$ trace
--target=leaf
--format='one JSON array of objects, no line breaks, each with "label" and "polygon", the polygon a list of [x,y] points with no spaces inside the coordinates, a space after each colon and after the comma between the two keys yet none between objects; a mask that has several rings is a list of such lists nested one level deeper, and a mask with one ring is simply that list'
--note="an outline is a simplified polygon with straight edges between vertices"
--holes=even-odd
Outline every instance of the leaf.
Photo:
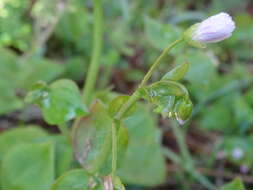
[{"label": "leaf", "polygon": [[0,114],[12,112],[13,111],[22,108],[24,104],[18,92],[22,92],[21,95],[33,84],[39,80],[49,81],[55,78],[60,75],[63,71],[63,66],[54,63],[54,62],[47,59],[39,58],[32,58],[28,60],[24,61],[20,61],[19,57],[13,52],[9,50],[5,49],[0,49],[0,87],[1,91],[0,98]]},{"label": "leaf", "polygon": [[65,70],[64,77],[67,78],[77,81],[79,81],[83,79],[87,71],[88,67],[87,62],[84,62],[84,59],[86,58],[79,56],[73,56],[75,57],[71,57],[66,61],[65,66]]},{"label": "leaf", "polygon": [[[234,100],[235,99],[231,97],[231,94],[228,94],[230,95],[221,98],[210,105],[206,106],[205,105],[205,109],[202,109],[201,114],[200,121],[200,125],[203,129],[210,130],[215,130],[223,132],[227,131],[230,132],[233,127],[234,119],[231,112],[231,107],[228,107],[228,105],[233,105]],[[217,126],[217,121],[219,121],[218,124]]]},{"label": "leaf", "polygon": [[0,81],[0,87],[1,91],[0,98],[0,115],[7,113],[9,113],[15,110],[20,109],[23,107],[23,103],[20,98],[16,96],[15,89],[7,81],[1,81],[1,78]]},{"label": "leaf", "polygon": [[52,143],[44,143],[40,144],[21,144],[16,146],[9,151],[4,157],[1,166],[1,186],[3,189],[14,190],[45,190],[49,189],[51,184],[53,183],[54,177],[54,151]]},{"label": "leaf", "polygon": [[247,103],[242,96],[238,95],[237,95],[234,100],[233,104],[234,104],[233,110],[236,123],[236,125],[240,127],[240,132],[245,132],[250,130],[252,126],[253,122],[252,113],[253,115],[252,107],[248,104]]},{"label": "leaf", "polygon": [[118,174],[124,183],[131,184],[146,186],[154,186],[163,183],[165,179],[166,173],[165,159],[164,159],[161,147],[161,142],[160,133],[156,126],[157,121],[150,112],[148,108],[141,103],[137,108],[135,114],[125,120],[125,124],[129,131],[129,143],[127,151],[121,166],[118,171]]},{"label": "leaf", "polygon": [[57,63],[49,59],[36,57],[36,58],[33,57],[20,64],[20,75],[19,88],[22,88],[28,90],[37,82],[40,81],[50,82],[51,81],[62,74],[64,72],[64,68],[61,64],[57,64]]},{"label": "leaf", "polygon": [[37,126],[26,126],[24,127],[20,126],[20,127],[8,130],[3,133],[0,134],[0,160],[2,160],[3,156],[11,149],[16,146],[21,144],[28,143],[38,142],[44,138],[48,136],[48,134],[43,130]]},{"label": "leaf", "polygon": [[175,115],[176,119],[179,123],[179,124],[183,125],[189,118],[191,115],[193,107],[193,105],[190,99],[188,98],[190,97],[184,97],[186,98],[181,98],[176,101],[175,106],[173,111]]},{"label": "leaf", "polygon": [[189,69],[189,63],[186,62],[186,63],[176,66],[176,67],[167,73],[162,77],[162,80],[170,80],[177,81],[182,79],[185,75]]},{"label": "leaf", "polygon": [[23,104],[20,98],[16,96],[17,81],[19,81],[19,66],[17,63],[17,56],[11,51],[4,49],[0,49],[0,87],[1,91],[0,98],[0,114],[8,113],[17,109],[18,109],[22,108]]},{"label": "leaf", "polygon": [[231,182],[230,183],[223,186],[220,190],[245,190],[244,186],[240,178],[237,178]]},{"label": "leaf", "polygon": [[67,140],[65,136],[59,135],[53,135],[55,136],[51,136],[52,140],[53,143],[54,141],[55,151],[55,169],[56,175],[57,177],[61,175],[64,171],[65,172],[71,168],[74,161],[74,159],[72,147],[68,140]]},{"label": "leaf", "polygon": [[106,161],[111,150],[111,136],[112,134],[111,129],[113,121],[109,115],[106,108],[100,101],[96,101],[92,106],[90,115],[83,117],[78,121],[73,129],[72,133],[72,137],[74,148],[75,157],[84,168],[88,171],[92,173],[99,171],[103,166]]},{"label": "leaf", "polygon": [[70,80],[65,79],[61,79],[56,81],[48,86],[44,84],[37,84],[33,90],[29,92],[25,101],[38,104],[42,110],[43,118],[50,124],[61,124],[66,122],[78,116],[82,116],[87,115],[88,112],[86,107],[82,102],[82,98],[78,88],[74,82]]},{"label": "leaf", "polygon": [[[117,165],[117,169],[119,169],[122,165],[122,163],[124,159],[127,149],[129,140],[129,135],[128,130],[123,123],[118,123],[118,127],[116,124],[115,126],[117,129]],[[100,174],[104,176],[108,175],[111,173],[112,167],[112,147],[110,150],[109,156],[108,156],[106,161],[100,171]]]},{"label": "leaf", "polygon": [[[124,104],[129,100],[130,96],[122,95],[123,96],[119,96],[115,98],[110,102],[108,111],[112,118],[113,117],[114,117],[123,105]],[[136,105],[134,103],[125,113],[123,117],[127,117],[131,115],[135,110],[136,109]]]},{"label": "leaf", "polygon": [[154,101],[165,96],[183,96],[188,94],[188,92],[186,88],[182,85],[179,83],[172,81],[159,81],[152,84],[147,87],[143,88],[143,90],[141,91],[144,98],[147,98]]},{"label": "leaf", "polygon": [[[85,170],[81,169],[75,169],[77,170],[72,170],[65,173],[55,181],[50,190],[80,190],[93,189],[98,185],[96,181],[95,182],[95,178],[88,174]],[[94,188],[89,188],[92,187]]]},{"label": "leaf", "polygon": [[177,82],[173,81],[160,81],[155,83],[154,83],[149,86],[142,89],[141,90],[141,95],[146,99],[152,103],[156,105],[156,107],[154,111],[161,114],[165,117],[169,117],[176,118],[180,124],[184,123],[190,116],[192,111],[192,104],[189,97],[187,89],[181,84]]}]

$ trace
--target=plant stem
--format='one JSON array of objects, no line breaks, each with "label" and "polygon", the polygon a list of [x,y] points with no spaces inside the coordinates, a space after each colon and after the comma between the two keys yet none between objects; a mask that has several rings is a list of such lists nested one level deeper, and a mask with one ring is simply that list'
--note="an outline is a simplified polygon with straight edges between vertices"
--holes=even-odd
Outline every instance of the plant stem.
[{"label": "plant stem", "polygon": [[[209,190],[217,190],[217,189],[206,177],[201,174],[195,169],[193,160],[191,157],[184,139],[184,134],[181,128],[174,122],[171,125],[174,136],[175,135],[177,142],[179,146],[180,151],[182,155],[182,159],[181,161],[184,168],[190,175],[198,181]],[[174,162],[175,161],[180,162],[179,160],[174,154],[172,158]],[[168,151],[167,152],[167,156],[169,156]]]},{"label": "plant stem", "polygon": [[140,97],[138,89],[130,96],[130,97],[126,103],[120,108],[115,117],[115,119],[119,121],[120,120],[121,120],[127,110],[137,101]]},{"label": "plant stem", "polygon": [[112,127],[112,175],[116,175],[115,174],[117,167],[117,135],[116,124],[117,123],[113,122]]},{"label": "plant stem", "polygon": [[103,33],[103,16],[102,1],[100,0],[93,0],[94,4],[94,27],[93,44],[93,48],[91,61],[88,72],[84,88],[83,93],[84,102],[88,104],[92,101],[91,100],[95,85],[97,76],[98,74],[100,63],[100,59],[102,47],[103,39],[102,41]]},{"label": "plant stem", "polygon": [[161,54],[155,61],[147,73],[144,77],[137,89],[131,96],[127,102],[122,106],[118,112],[115,117],[115,119],[120,120],[121,120],[125,112],[140,98],[139,93],[139,89],[140,89],[145,86],[148,81],[152,75],[154,71],[159,65],[160,64],[162,59],[166,56],[171,49],[179,43],[183,41],[185,39],[181,38],[172,43],[166,48],[165,48]]},{"label": "plant stem", "polygon": [[185,39],[181,38],[177,40],[172,43],[166,48],[165,48],[161,54],[156,60],[151,67],[147,73],[144,77],[139,87],[140,88],[144,86],[150,78],[154,71],[161,62],[161,61],[168,53],[171,49],[179,43],[183,41]]},{"label": "plant stem", "polygon": [[172,122],[172,126],[171,124],[172,131],[175,136],[181,153],[183,158],[184,158],[186,162],[192,164],[193,161],[192,160],[186,144],[184,139],[184,135],[182,130],[181,130],[180,126],[177,125],[176,122]]}]

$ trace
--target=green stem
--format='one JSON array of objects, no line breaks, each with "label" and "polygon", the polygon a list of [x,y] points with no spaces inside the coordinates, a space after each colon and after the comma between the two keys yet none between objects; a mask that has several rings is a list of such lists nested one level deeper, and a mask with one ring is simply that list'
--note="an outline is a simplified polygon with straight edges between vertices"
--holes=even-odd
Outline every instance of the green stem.
[{"label": "green stem", "polygon": [[126,103],[120,108],[115,117],[116,120],[121,120],[127,110],[137,101],[140,97],[138,89],[130,96],[130,97]]},{"label": "green stem", "polygon": [[166,48],[165,48],[161,54],[156,60],[147,73],[144,77],[139,87],[140,88],[144,86],[150,78],[152,75],[154,71],[161,62],[161,61],[168,53],[171,49],[179,43],[183,41],[185,39],[181,38],[177,40],[172,43]]},{"label": "green stem", "polygon": [[166,56],[171,49],[179,43],[183,41],[185,39],[181,38],[172,43],[166,48],[165,48],[161,54],[156,60],[151,67],[147,73],[144,77],[137,89],[131,96],[127,102],[122,106],[118,112],[115,117],[115,119],[120,120],[121,120],[125,112],[140,98],[139,92],[139,88],[140,89],[145,86],[148,81],[152,75],[154,71],[159,65],[160,64],[162,59]]},{"label": "green stem", "polygon": [[102,48],[103,38],[103,16],[102,1],[100,0],[93,0],[94,4],[94,27],[93,44],[93,48],[91,61],[88,72],[84,88],[83,93],[84,102],[88,104],[91,102],[92,95],[95,87],[96,79],[98,74],[100,63],[100,59]]},{"label": "green stem", "polygon": [[116,126],[115,122],[113,122],[112,127],[112,174],[114,177],[117,167],[117,135]]},{"label": "green stem", "polygon": [[[196,171],[193,160],[188,150],[187,146],[185,142],[184,137],[185,136],[181,128],[174,122],[171,125],[174,136],[175,135],[177,142],[179,146],[180,151],[182,155],[182,165],[183,165],[185,170],[194,178],[198,181],[209,190],[217,190],[217,188],[204,176],[197,171]],[[173,160],[175,161],[176,159],[175,154]],[[167,150],[167,155],[169,155],[168,152]]]},{"label": "green stem", "polygon": [[184,136],[183,132],[180,127],[180,126],[177,125],[176,122],[173,122],[171,126],[173,134],[175,135],[180,151],[183,157],[187,162],[187,163],[192,164],[193,161],[192,160],[186,144],[184,140]]}]

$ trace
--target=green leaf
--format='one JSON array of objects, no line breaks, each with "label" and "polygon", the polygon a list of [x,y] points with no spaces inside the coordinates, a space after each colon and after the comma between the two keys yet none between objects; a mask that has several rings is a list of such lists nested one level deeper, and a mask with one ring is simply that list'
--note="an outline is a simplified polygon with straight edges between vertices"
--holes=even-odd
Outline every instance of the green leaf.
[{"label": "green leaf", "polygon": [[4,157],[1,166],[1,186],[3,189],[14,190],[45,190],[49,189],[51,184],[53,183],[54,177],[54,149],[52,143],[43,143],[41,144],[21,144],[16,146],[10,150],[8,152]]},{"label": "green leaf", "polygon": [[19,74],[20,76],[19,70],[20,72],[20,66],[17,62],[17,56],[11,51],[4,49],[0,49],[0,87],[1,91],[0,96],[0,114],[8,113],[17,109],[18,109],[22,108],[23,104],[23,103],[20,98],[16,96],[16,90],[18,82],[20,79]]},{"label": "green leaf", "polygon": [[[230,93],[228,98],[228,96],[223,97],[218,100],[214,102],[210,105],[205,106],[205,108],[201,110],[200,125],[201,128],[208,130],[215,130],[223,132],[227,131],[230,132],[233,127],[233,121],[234,119],[232,115],[231,108],[226,105],[231,105],[232,107],[234,100],[234,98],[231,98],[231,97]],[[219,125],[217,125],[217,121],[219,121]]]},{"label": "green leaf", "polygon": [[6,81],[2,81],[1,77],[0,79],[0,87],[1,91],[0,98],[0,115],[7,113],[9,113],[15,110],[20,109],[23,107],[23,103],[20,98],[16,96],[15,90],[13,86]]},{"label": "green leaf", "polygon": [[82,98],[78,88],[74,82],[66,79],[62,79],[55,82],[48,86],[44,84],[37,84],[34,89],[27,95],[26,100],[28,102],[35,103],[39,105],[42,110],[43,118],[50,124],[61,124],[66,122],[78,116],[82,116],[87,115],[88,112],[86,107],[82,102]]},{"label": "green leaf", "polygon": [[[95,178],[88,174],[85,170],[81,169],[75,169],[77,170],[72,170],[65,173],[55,181],[50,190],[80,190],[93,189],[98,185],[96,181],[95,182]],[[92,187],[94,188],[91,188]]]},{"label": "green leaf", "polygon": [[192,108],[192,104],[189,98],[188,92],[186,88],[181,84],[177,82],[173,81],[160,81],[155,83],[154,83],[149,86],[142,89],[141,90],[141,95],[146,99],[152,103],[156,105],[155,112],[160,113],[165,117],[172,117],[177,119],[180,124],[181,122],[181,124],[187,120],[191,114]]},{"label": "green leaf", "polygon": [[223,186],[220,190],[245,190],[244,186],[240,178],[237,178],[231,182],[230,183]]},{"label": "green leaf", "polygon": [[48,136],[48,134],[43,130],[37,126],[27,126],[23,127],[21,126],[16,128],[8,130],[3,133],[0,134],[0,160],[2,160],[3,156],[11,149],[16,146],[20,144],[36,142],[38,142],[44,138]]},{"label": "green leaf", "polygon": [[[108,111],[111,116],[114,117],[122,106],[129,100],[130,96],[122,95],[123,96],[119,96],[115,98],[110,102]],[[127,117],[131,115],[136,109],[136,105],[134,103],[125,113],[123,117]]]},{"label": "green leaf", "polygon": [[[117,164],[117,169],[119,169],[122,165],[127,149],[129,140],[129,135],[128,130],[124,125],[123,123],[119,123],[114,127],[117,127]],[[111,149],[108,157],[107,158],[106,162],[105,162],[103,167],[101,168],[100,173],[101,175],[105,176],[110,174],[112,169],[112,149]]]},{"label": "green leaf", "polygon": [[0,114],[7,113],[19,109],[23,107],[23,101],[21,101],[21,97],[17,95],[17,92],[24,92],[33,84],[39,80],[49,81],[55,78],[61,74],[63,70],[63,66],[54,63],[54,62],[47,59],[37,58],[32,58],[24,62],[20,60],[18,56],[13,52],[9,50],[5,49],[0,49],[0,87],[1,91],[0,98]]},{"label": "green leaf", "polygon": [[55,168],[56,176],[60,176],[63,172],[65,172],[71,168],[74,161],[74,159],[72,147],[68,140],[67,140],[65,136],[59,135],[53,135],[55,136],[51,136],[53,143],[54,141],[55,149]]},{"label": "green leaf", "polygon": [[87,62],[84,62],[84,59],[86,58],[79,56],[73,56],[75,57],[71,57],[66,61],[65,66],[65,71],[64,76],[65,78],[69,78],[76,81],[79,81],[83,79],[88,68],[88,66]]},{"label": "green leaf", "polygon": [[234,115],[236,123],[236,125],[240,127],[240,132],[245,132],[249,130],[252,127],[253,121],[252,115],[253,113],[252,107],[246,102],[242,96],[238,95],[237,95],[234,100],[233,105],[234,103],[233,112],[234,110]]},{"label": "green leaf", "polygon": [[185,123],[189,118],[191,115],[193,107],[193,105],[190,99],[188,98],[190,97],[184,97],[186,98],[181,98],[176,101],[174,110],[173,111],[177,120],[181,125]]},{"label": "green leaf", "polygon": [[92,173],[99,171],[103,166],[106,161],[111,150],[111,136],[112,134],[111,129],[113,121],[109,115],[106,108],[100,101],[96,101],[92,106],[90,115],[82,118],[78,121],[73,129],[72,134],[73,143],[74,147],[74,151],[76,158],[83,167],[88,171]]},{"label": "green leaf", "polygon": [[163,76],[162,80],[170,80],[177,81],[182,79],[185,75],[189,69],[189,63],[186,62],[186,63],[176,66],[176,67],[167,73]]},{"label": "green leaf", "polygon": [[161,98],[165,96],[183,96],[188,94],[188,92],[186,88],[181,84],[177,82],[171,81],[159,81],[152,84],[147,87],[143,88],[141,92],[142,92],[143,97],[146,98],[151,99],[149,100],[154,101],[157,99]]},{"label": "green leaf", "polygon": [[166,173],[166,169],[165,160],[162,153],[161,144],[160,132],[156,127],[157,120],[153,117],[153,115],[147,107],[141,104],[137,107],[137,111],[131,116],[125,120],[125,124],[129,131],[129,143],[127,151],[122,164],[118,171],[118,174],[124,183],[140,185],[147,186],[154,186],[163,183],[165,179]]},{"label": "green leaf", "polygon": [[43,80],[41,81],[49,82],[59,76],[63,73],[64,69],[63,65],[57,63],[49,59],[43,58],[33,57],[20,64],[20,81],[18,81],[19,85],[19,88],[23,88],[27,90],[28,90],[37,82]]}]

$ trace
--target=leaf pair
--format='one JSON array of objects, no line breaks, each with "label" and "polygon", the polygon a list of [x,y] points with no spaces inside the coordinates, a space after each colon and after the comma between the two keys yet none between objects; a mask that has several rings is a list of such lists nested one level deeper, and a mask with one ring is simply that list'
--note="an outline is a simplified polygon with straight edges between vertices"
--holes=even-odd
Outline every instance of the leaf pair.
[{"label": "leaf pair", "polygon": [[188,93],[187,89],[181,84],[177,81],[183,78],[187,71],[188,71],[189,65],[187,62],[176,67],[166,74],[164,76],[161,81],[156,82],[146,87],[143,87],[140,91],[143,98],[156,105],[155,112],[160,113],[165,117],[169,117],[176,118],[179,123],[184,124],[186,120],[190,117],[192,110],[193,106]]},{"label": "leaf pair", "polygon": [[192,110],[193,105],[189,97],[187,89],[182,85],[179,83],[172,81],[161,81],[154,83],[151,85],[140,90],[143,97],[152,103],[153,103],[157,106],[154,111],[158,113],[160,113],[165,117],[169,117],[176,118],[180,124],[182,124],[190,117]]}]

